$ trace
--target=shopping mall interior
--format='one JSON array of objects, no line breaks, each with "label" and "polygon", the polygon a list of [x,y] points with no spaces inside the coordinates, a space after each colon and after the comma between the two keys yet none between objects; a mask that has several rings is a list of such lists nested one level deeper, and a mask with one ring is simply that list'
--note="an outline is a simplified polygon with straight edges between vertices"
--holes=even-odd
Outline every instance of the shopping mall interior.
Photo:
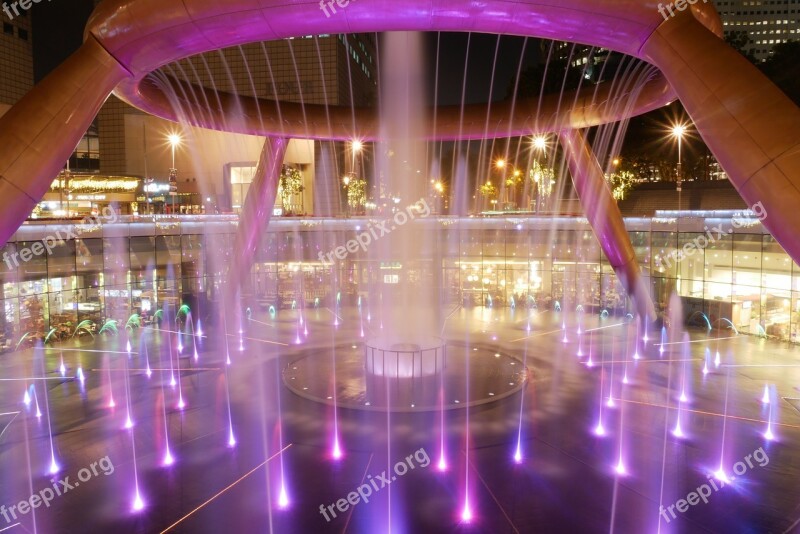
[{"label": "shopping mall interior", "polygon": [[275,1],[82,0],[73,6],[16,3],[4,13],[0,52],[0,532],[273,532],[277,533],[800,532],[795,484],[800,468],[800,238],[800,91],[776,72],[796,72],[800,13],[792,0],[770,15],[741,2],[674,3],[665,16],[652,1],[560,2],[486,0],[481,6],[453,0],[286,4]]}]

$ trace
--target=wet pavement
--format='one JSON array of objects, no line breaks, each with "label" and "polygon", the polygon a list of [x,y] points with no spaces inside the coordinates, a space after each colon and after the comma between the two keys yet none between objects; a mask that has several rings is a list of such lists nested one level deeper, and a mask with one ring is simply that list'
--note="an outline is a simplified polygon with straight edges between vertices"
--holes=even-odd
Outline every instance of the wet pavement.
[{"label": "wet pavement", "polygon": [[[0,499],[0,531],[15,532],[266,532],[289,533],[346,532],[623,532],[792,532],[799,519],[800,350],[791,345],[720,331],[690,330],[691,343],[675,342],[658,351],[659,331],[649,331],[649,343],[637,343],[642,359],[634,360],[636,325],[621,318],[584,316],[579,337],[575,315],[545,312],[531,316],[529,333],[526,310],[459,309],[448,321],[445,339],[480,349],[489,359],[492,348],[526,363],[531,375],[523,391],[489,404],[454,410],[407,413],[356,410],[315,402],[291,393],[282,383],[282,370],[295,358],[330,358],[330,347],[360,342],[358,309],[341,310],[342,324],[335,328],[328,310],[307,310],[305,317],[310,334],[297,346],[297,311],[258,315],[229,337],[230,367],[221,329],[206,325],[195,362],[191,337],[182,337],[183,353],[179,358],[175,333],[148,330],[131,334],[132,355],[126,354],[126,334],[2,356],[0,367]],[[723,465],[728,484],[708,477]],[[20,513],[19,503],[26,499],[37,507]],[[134,510],[137,485],[144,508]],[[342,458],[333,458],[337,434]],[[49,498],[53,484],[65,493]],[[673,435],[678,417],[683,438]],[[471,521],[461,519],[467,502]],[[63,351],[65,378],[58,372]],[[771,403],[762,402],[766,384]],[[443,449],[446,470],[438,469]],[[49,474],[53,458],[60,471]],[[76,379],[79,365],[87,380]],[[775,440],[763,437],[769,426]],[[134,428],[125,429],[129,412]],[[167,449],[175,462],[166,466]]]}]

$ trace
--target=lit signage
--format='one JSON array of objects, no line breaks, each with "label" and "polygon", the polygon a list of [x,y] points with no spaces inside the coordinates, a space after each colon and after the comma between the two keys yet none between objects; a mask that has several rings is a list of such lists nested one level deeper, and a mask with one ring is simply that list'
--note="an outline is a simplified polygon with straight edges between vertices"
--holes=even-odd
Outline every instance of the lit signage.
[{"label": "lit signage", "polygon": [[[73,199],[80,201],[102,201],[107,199],[106,195],[98,194],[96,195],[75,195]],[[70,195],[71,199],[74,196]]]},{"label": "lit signage", "polygon": [[144,186],[144,191],[147,193],[162,193],[169,192],[171,188],[170,184],[164,183],[149,183]]}]

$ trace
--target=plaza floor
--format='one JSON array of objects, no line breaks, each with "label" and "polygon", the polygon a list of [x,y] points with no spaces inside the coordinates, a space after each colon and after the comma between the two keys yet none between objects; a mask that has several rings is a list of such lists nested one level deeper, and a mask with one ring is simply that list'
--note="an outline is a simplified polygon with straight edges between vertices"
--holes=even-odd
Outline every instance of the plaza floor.
[{"label": "plaza floor", "polygon": [[[184,335],[179,357],[175,334],[149,329],[132,333],[128,355],[126,334],[3,355],[0,363],[0,503],[17,514],[0,515],[0,532],[117,532],[436,533],[443,532],[520,533],[793,532],[800,520],[800,440],[800,349],[792,345],[721,331],[690,330],[690,340],[671,334],[660,351],[660,331],[637,332],[635,324],[623,318],[483,308],[457,310],[447,322],[444,339],[491,359],[496,351],[524,363],[528,370],[525,387],[506,397],[471,407],[419,412],[366,410],[308,399],[284,387],[284,372],[294,361],[320,359],[319,372],[337,386],[325,365],[334,346],[361,346],[363,318],[356,307],[339,310],[340,325],[328,309],[306,310],[303,325],[309,336],[299,333],[297,311],[257,314],[225,338],[219,326],[209,325],[197,345],[197,360],[191,338]],[[68,476],[71,490],[22,514],[19,503]],[[705,484],[714,488],[704,502],[678,504]],[[368,502],[347,503],[358,488],[372,487]],[[497,378],[474,373],[465,386],[481,387]],[[107,457],[114,471],[80,471]],[[144,508],[134,511],[137,487]],[[722,466],[727,484],[713,476]],[[336,435],[342,457],[333,458]],[[678,418],[684,437],[673,435]],[[54,459],[59,472],[49,474]],[[467,506],[472,520],[462,519]]]}]

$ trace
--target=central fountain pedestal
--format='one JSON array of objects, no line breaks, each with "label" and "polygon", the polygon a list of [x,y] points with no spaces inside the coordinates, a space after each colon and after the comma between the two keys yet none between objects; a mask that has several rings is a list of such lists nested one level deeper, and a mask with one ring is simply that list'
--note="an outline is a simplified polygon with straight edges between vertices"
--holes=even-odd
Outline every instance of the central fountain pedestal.
[{"label": "central fountain pedestal", "polygon": [[377,377],[410,379],[434,376],[442,372],[446,364],[446,346],[442,339],[436,338],[430,338],[417,342],[405,342],[388,338],[378,338],[369,340],[365,344],[365,367],[368,374]]},{"label": "central fountain pedestal", "polygon": [[410,342],[384,338],[370,340],[364,343],[338,345],[326,353],[317,348],[300,350],[284,370],[283,377],[285,385],[296,394],[307,399],[339,407],[365,410],[415,412],[446,409],[457,409],[497,401],[518,392],[525,384],[528,373],[522,361],[505,352],[500,352],[496,347],[472,346],[452,341],[446,342],[437,338],[423,339]]}]

